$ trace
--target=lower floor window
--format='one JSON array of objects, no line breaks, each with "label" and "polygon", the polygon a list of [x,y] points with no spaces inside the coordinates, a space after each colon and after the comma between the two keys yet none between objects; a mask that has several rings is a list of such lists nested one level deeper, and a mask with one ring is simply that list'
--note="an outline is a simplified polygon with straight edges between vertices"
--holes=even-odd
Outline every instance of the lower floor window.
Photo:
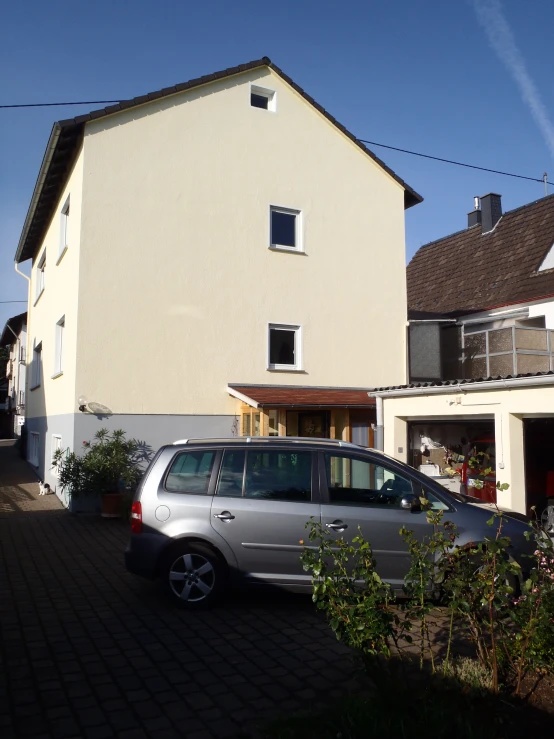
[{"label": "lower floor window", "polygon": [[40,435],[32,431],[29,436],[29,462],[34,466],[39,466],[39,453]]},{"label": "lower floor window", "polygon": [[[62,437],[59,435],[52,435],[52,459],[55,453],[62,448]],[[53,463],[52,468],[53,472],[56,477],[59,477],[59,469],[58,465]]]},{"label": "lower floor window", "polygon": [[287,370],[298,370],[302,368],[301,355],[301,327],[296,325],[280,324],[269,324],[268,331],[268,369]]}]

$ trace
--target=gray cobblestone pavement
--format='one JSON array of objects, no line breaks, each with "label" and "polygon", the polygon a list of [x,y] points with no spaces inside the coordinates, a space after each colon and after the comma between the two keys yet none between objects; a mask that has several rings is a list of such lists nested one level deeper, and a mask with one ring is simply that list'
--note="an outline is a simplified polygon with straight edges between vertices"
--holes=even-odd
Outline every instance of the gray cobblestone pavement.
[{"label": "gray cobblestone pavement", "polygon": [[0,442],[0,738],[22,737],[68,739],[73,737],[138,739],[143,737],[196,739],[247,736],[262,721],[319,705],[348,690],[356,679],[349,649],[338,643],[312,605],[309,597],[280,593],[232,593],[214,610],[192,614],[176,610],[161,598],[156,586],[127,574],[122,561],[129,529],[120,522],[72,515],[63,509],[54,495],[38,497],[38,485],[32,469],[18,457],[12,442]]}]

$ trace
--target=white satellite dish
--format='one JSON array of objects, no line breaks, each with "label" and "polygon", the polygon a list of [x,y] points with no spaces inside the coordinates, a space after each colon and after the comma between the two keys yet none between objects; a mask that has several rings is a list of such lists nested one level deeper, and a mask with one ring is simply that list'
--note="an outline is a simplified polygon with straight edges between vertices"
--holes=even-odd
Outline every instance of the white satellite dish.
[{"label": "white satellite dish", "polygon": [[106,406],[99,403],[93,402],[88,402],[87,405],[87,409],[92,413],[96,415],[111,415],[112,411]]}]

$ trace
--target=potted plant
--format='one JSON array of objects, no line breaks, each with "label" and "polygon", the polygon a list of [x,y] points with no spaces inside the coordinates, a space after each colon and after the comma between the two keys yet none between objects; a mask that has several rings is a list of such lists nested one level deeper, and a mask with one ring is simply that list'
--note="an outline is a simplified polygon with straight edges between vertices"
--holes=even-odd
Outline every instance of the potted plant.
[{"label": "potted plant", "polygon": [[73,497],[86,496],[99,497],[101,501],[101,516],[108,518],[120,517],[124,494],[136,485],[141,474],[137,455],[138,443],[134,440],[127,440],[124,430],[116,430],[110,434],[106,429],[101,429],[95,435],[93,441],[83,441],[83,454],[77,454],[68,450],[56,450],[53,459],[53,464],[57,469],[59,484],[62,490],[68,492]]}]

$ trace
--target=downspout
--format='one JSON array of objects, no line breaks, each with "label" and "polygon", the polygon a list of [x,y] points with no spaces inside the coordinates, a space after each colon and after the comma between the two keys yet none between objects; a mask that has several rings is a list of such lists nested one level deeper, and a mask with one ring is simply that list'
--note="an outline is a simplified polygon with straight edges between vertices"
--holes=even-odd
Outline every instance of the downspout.
[{"label": "downspout", "polygon": [[[375,396],[376,404],[376,424],[374,432],[374,448],[380,451],[384,451],[384,437],[383,414],[383,398],[379,395]],[[371,397],[370,393],[367,394]]]}]

